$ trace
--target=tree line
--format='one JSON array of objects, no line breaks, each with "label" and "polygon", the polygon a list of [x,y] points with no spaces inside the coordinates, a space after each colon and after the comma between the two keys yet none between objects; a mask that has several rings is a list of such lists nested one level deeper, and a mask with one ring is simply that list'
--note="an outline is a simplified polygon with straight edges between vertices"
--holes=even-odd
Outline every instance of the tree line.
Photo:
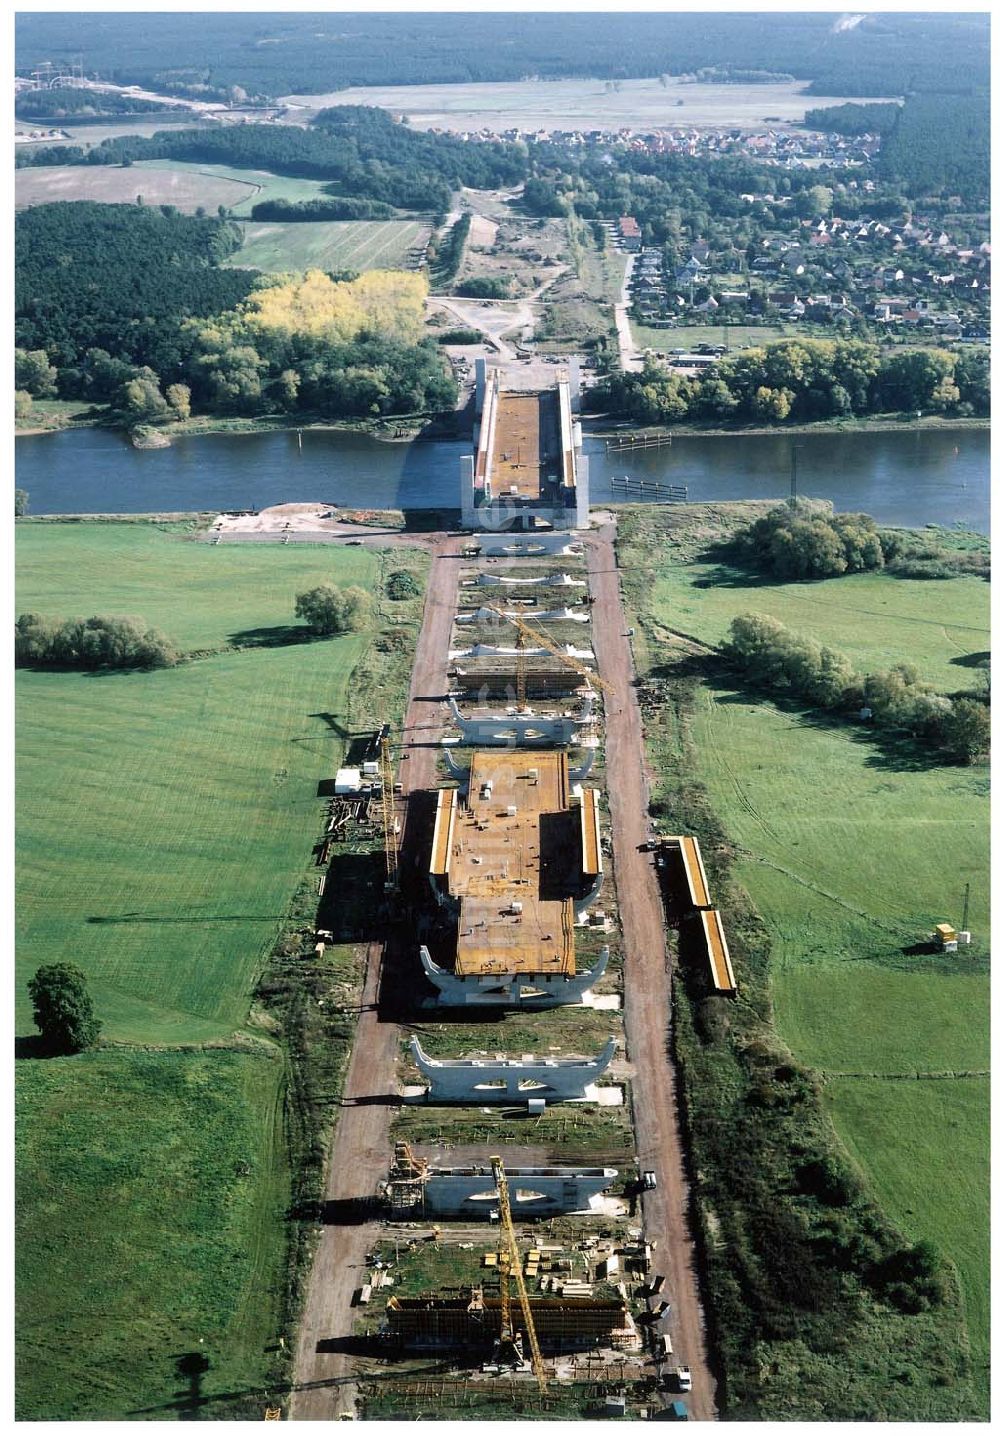
[{"label": "tree line", "polygon": [[901,663],[884,670],[860,675],[844,654],[794,632],[769,615],[750,613],[733,618],[723,652],[729,661],[756,686],[802,699],[821,709],[852,717],[862,716],[878,729],[901,730],[944,760],[967,764],[984,758],[989,753],[990,731],[989,707],[983,693],[944,696],[920,680],[912,665]]},{"label": "tree line", "polygon": [[392,206],[381,201],[348,197],[332,197],[324,199],[315,199],[297,202],[281,199],[268,200],[255,204],[251,210],[251,219],[260,222],[297,222],[373,220],[393,218],[397,212]]},{"label": "tree line", "polygon": [[802,124],[809,129],[849,136],[868,134],[886,134],[896,125],[901,109],[895,104],[851,102],[844,105],[806,110]]},{"label": "tree line", "polygon": [[57,119],[72,118],[75,123],[91,119],[126,114],[155,114],[176,113],[176,107],[118,92],[97,91],[72,87],[55,87],[46,89],[19,91],[15,99],[15,117],[22,119]]},{"label": "tree line", "polygon": [[886,351],[860,340],[818,340],[802,338],[755,347],[719,360],[704,377],[688,377],[648,358],[640,374],[611,373],[587,392],[587,407],[646,423],[674,424],[688,419],[714,422],[767,424],[811,421],[882,413],[918,411],[968,417],[990,413],[989,354],[985,348],[965,348],[960,353],[938,348]]},{"label": "tree line", "polygon": [[179,662],[179,652],[170,639],[138,618],[97,615],[83,619],[57,620],[29,612],[18,616],[15,625],[15,662],[16,666],[49,667],[89,670],[102,669],[144,669],[170,667]]},{"label": "tree line", "polygon": [[990,192],[990,96],[987,88],[971,95],[932,93],[908,97],[894,125],[885,133],[877,162],[878,171],[884,179],[901,184],[909,193],[959,195],[970,205],[988,205]]}]

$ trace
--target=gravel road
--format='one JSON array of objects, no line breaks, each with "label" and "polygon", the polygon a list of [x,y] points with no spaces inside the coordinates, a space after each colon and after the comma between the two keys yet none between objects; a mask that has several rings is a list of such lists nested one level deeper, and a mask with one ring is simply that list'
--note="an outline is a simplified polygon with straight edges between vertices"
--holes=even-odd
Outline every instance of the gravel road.
[{"label": "gravel road", "polygon": [[646,1238],[657,1242],[653,1269],[663,1273],[672,1311],[666,1324],[678,1363],[690,1366],[694,1388],[685,1399],[692,1419],[716,1420],[715,1381],[709,1366],[703,1312],[700,1303],[693,1236],[687,1218],[690,1195],[684,1167],[674,1068],[667,1049],[672,959],[668,959],[660,894],[652,858],[638,849],[648,838],[648,784],[645,772],[641,722],[614,547],[614,530],[609,524],[587,543],[594,648],[601,677],[616,690],[605,698],[606,777],[612,823],[616,884],[624,942],[624,1017],[629,1059],[633,1067],[632,1090],[638,1167],[657,1172],[657,1188],[641,1197]]},{"label": "gravel road", "polygon": [[[411,964],[417,960],[410,940],[403,934],[369,945],[362,1003],[327,1173],[327,1218],[314,1261],[297,1345],[291,1415],[294,1420],[328,1420],[354,1408],[354,1388],[350,1378],[353,1291],[362,1284],[365,1254],[376,1238],[382,1217],[366,1221],[358,1203],[372,1196],[388,1169],[399,1026],[379,1016],[379,989],[383,973],[401,940]],[[407,795],[436,787],[436,748],[444,715],[443,705],[426,701],[444,694],[452,617],[455,608],[462,539],[435,538],[423,623],[415,654],[402,747],[404,756],[396,771],[404,792],[401,861],[405,864],[420,835],[410,831],[406,819]]]}]

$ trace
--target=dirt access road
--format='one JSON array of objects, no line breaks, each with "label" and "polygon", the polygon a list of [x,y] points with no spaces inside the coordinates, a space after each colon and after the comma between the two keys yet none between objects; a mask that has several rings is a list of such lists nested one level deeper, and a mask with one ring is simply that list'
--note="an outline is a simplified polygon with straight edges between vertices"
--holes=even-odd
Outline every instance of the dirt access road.
[{"label": "dirt access road", "polygon": [[[355,1391],[351,1376],[352,1293],[362,1284],[365,1255],[375,1240],[382,1218],[367,1220],[362,1204],[375,1193],[377,1183],[385,1178],[390,1154],[389,1134],[395,1097],[394,1076],[401,1028],[379,1016],[380,985],[394,937],[371,944],[368,948],[361,1008],[326,1175],[326,1221],[314,1260],[297,1345],[291,1415],[293,1420],[329,1420],[354,1410]],[[452,619],[456,601],[462,539],[434,536],[423,623],[417,645],[397,776],[404,792],[401,861],[406,864],[416,840],[408,822],[408,795],[435,788],[437,748],[446,714],[440,698],[447,688],[446,672]],[[406,933],[398,933],[395,944],[406,946],[411,964],[417,960]]]},{"label": "dirt access road", "polygon": [[612,526],[608,525],[587,542],[594,649],[601,678],[615,689],[605,700],[605,763],[613,836],[615,876],[624,943],[624,1021],[631,1068],[637,1166],[657,1172],[657,1188],[641,1197],[646,1238],[657,1242],[653,1269],[663,1273],[672,1310],[665,1327],[672,1338],[676,1362],[690,1367],[694,1387],[685,1399],[692,1419],[716,1420],[715,1383],[708,1361],[704,1316],[699,1299],[694,1242],[687,1216],[690,1194],[684,1166],[674,1069],[668,1051],[672,959],[668,962],[661,900],[653,860],[638,849],[648,838],[648,782],[645,770],[641,717],[634,686],[635,675],[620,592]]}]

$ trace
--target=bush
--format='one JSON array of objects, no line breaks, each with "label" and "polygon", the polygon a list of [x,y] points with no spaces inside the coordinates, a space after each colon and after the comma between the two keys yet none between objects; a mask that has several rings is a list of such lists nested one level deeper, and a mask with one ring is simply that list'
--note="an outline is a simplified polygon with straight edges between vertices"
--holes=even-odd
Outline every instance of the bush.
[{"label": "bush", "polygon": [[316,633],[330,635],[359,630],[364,624],[370,608],[369,595],[362,589],[356,586],[340,588],[327,582],[296,596],[295,615],[305,620]]},{"label": "bush", "polygon": [[138,668],[148,669],[174,666],[179,660],[179,652],[170,640],[139,618],[95,616],[85,619],[51,620],[34,613],[20,614],[15,625],[15,662],[17,666],[51,666],[89,670],[101,668],[123,669]]},{"label": "bush", "polygon": [[481,342],[482,336],[479,331],[468,329],[453,329],[438,333],[435,337],[438,343],[444,345],[469,345]]},{"label": "bush", "polygon": [[419,596],[421,591],[420,584],[412,573],[406,570],[400,570],[390,573],[386,582],[386,592],[389,598],[395,600],[402,600]]},{"label": "bush", "polygon": [[481,276],[465,280],[456,287],[455,293],[461,297],[480,298],[506,298],[509,294],[509,281],[505,278],[497,276]]},{"label": "bush", "polygon": [[735,555],[748,565],[768,571],[783,579],[826,578],[845,573],[878,569],[884,567],[885,557],[874,521],[869,515],[857,513],[836,515],[812,506],[805,500],[793,505],[781,505],[735,534],[731,546]]}]

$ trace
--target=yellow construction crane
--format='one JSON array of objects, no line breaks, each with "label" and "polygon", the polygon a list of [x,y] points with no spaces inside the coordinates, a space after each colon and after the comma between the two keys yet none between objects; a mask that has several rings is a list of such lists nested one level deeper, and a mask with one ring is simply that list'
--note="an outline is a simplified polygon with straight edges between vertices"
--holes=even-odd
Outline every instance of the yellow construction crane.
[{"label": "yellow construction crane", "polygon": [[539,630],[531,626],[517,614],[505,614],[500,609],[488,608],[491,614],[514,625],[517,632],[515,643],[516,653],[515,663],[516,673],[516,698],[518,710],[523,711],[526,706],[526,679],[524,654],[528,638],[563,664],[583,677],[589,683],[608,695],[614,694],[613,688],[583,664],[565,653],[557,643]]},{"label": "yellow construction crane", "polygon": [[503,1161],[498,1155],[490,1159],[494,1181],[498,1191],[500,1218],[507,1250],[498,1253],[498,1266],[500,1283],[501,1328],[497,1351],[502,1355],[506,1349],[513,1353],[518,1362],[523,1359],[519,1344],[519,1334],[515,1332],[512,1317],[508,1273],[513,1272],[517,1286],[524,1326],[528,1336],[531,1355],[531,1365],[542,1396],[546,1391],[546,1380],[541,1353],[530,1308],[530,1301],[517,1248],[508,1187]]},{"label": "yellow construction crane", "polygon": [[389,739],[389,724],[382,726],[379,736],[379,766],[381,785],[381,799],[386,867],[385,892],[398,892],[398,841],[394,799],[394,777]]}]

